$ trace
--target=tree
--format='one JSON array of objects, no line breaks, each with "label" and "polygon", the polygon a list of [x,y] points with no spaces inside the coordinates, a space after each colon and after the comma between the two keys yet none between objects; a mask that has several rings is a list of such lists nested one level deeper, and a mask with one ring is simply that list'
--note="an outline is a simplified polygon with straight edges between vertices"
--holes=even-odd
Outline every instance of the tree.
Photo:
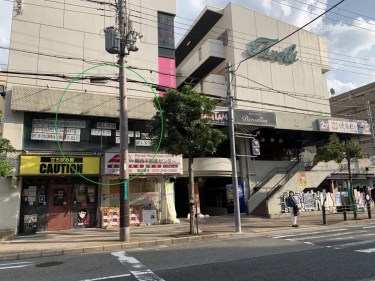
[{"label": "tree", "polygon": [[[346,159],[348,167],[349,180],[350,186],[351,198],[354,199],[354,192],[352,179],[351,168],[351,159],[356,158],[363,158],[363,153],[361,149],[357,143],[353,141],[345,141],[345,143],[342,143],[336,134],[332,134],[329,138],[328,143],[324,146],[317,149],[317,153],[314,159],[315,164],[320,161],[327,162],[332,160],[337,163],[341,163],[345,159]],[[357,218],[355,207],[354,209],[354,218]]]},{"label": "tree", "polygon": [[[3,157],[0,157],[0,179],[11,175],[12,173],[13,166],[8,160]],[[0,140],[0,154],[3,154],[7,152],[11,152],[15,150],[14,149],[9,140],[3,138],[1,139]]]},{"label": "tree", "polygon": [[[151,122],[151,130],[150,135],[153,142],[154,146],[158,146],[160,137],[163,136],[160,145],[160,149],[168,153],[176,155],[182,154],[188,158],[189,172],[189,186],[188,188],[190,204],[190,233],[194,235],[194,208],[193,203],[195,202],[194,189],[194,174],[192,166],[194,156],[206,153],[212,154],[216,151],[217,147],[226,137],[220,130],[213,127],[204,116],[211,116],[215,107],[215,102],[208,98],[199,94],[186,86],[181,91],[173,90],[168,90],[164,95],[159,97],[158,101],[154,99],[154,104],[155,108],[159,109],[159,104],[162,111],[156,113]],[[163,121],[163,131],[161,126],[160,117]]]}]

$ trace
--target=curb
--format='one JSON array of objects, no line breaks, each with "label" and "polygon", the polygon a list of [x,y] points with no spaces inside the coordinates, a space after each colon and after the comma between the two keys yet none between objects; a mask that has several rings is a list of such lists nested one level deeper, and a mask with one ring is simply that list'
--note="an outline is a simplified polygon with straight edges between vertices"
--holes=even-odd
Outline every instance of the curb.
[{"label": "curb", "polygon": [[[89,253],[102,253],[121,250],[126,250],[140,248],[146,248],[161,245],[183,244],[201,242],[210,240],[229,239],[234,238],[255,237],[264,236],[266,232],[263,231],[259,232],[244,232],[236,233],[232,232],[214,233],[203,235],[190,236],[167,238],[163,238],[154,240],[138,241],[133,241],[125,243],[118,243],[103,245],[77,248],[57,249],[52,249],[37,251],[23,252],[11,253],[0,255],[0,261],[10,261],[33,258],[68,255],[75,255]],[[375,224],[375,219],[370,219],[366,219],[350,220],[337,222],[333,224],[329,224],[329,220],[327,220],[328,224],[324,225],[307,225],[301,229],[307,230],[312,228],[331,227],[338,227],[348,225],[371,224]],[[267,233],[271,233],[281,230],[273,229],[272,231],[268,230]],[[283,229],[285,232],[287,229]]]},{"label": "curb", "polygon": [[121,249],[123,250],[152,247],[159,245],[183,244],[199,242],[206,240],[223,239],[227,239],[238,236],[244,236],[243,233],[238,234],[234,233],[221,233],[219,234],[212,234],[204,235],[173,238],[155,240],[121,243],[106,245],[94,246],[78,248],[59,249],[47,250],[25,252],[21,252],[12,254],[8,254],[0,255],[0,261],[11,261],[25,259],[45,257],[54,256],[71,255],[75,255],[89,253],[97,253],[106,252],[117,251]]}]

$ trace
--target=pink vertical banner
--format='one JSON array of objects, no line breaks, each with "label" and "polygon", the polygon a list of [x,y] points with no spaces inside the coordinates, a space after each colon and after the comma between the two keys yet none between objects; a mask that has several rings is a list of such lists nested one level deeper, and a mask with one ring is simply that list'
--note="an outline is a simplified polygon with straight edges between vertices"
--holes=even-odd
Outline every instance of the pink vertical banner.
[{"label": "pink vertical banner", "polygon": [[[159,81],[159,85],[162,86],[169,88],[176,88],[176,74],[175,59],[162,57],[159,57],[158,60]],[[163,95],[164,93],[159,91],[159,95]]]}]

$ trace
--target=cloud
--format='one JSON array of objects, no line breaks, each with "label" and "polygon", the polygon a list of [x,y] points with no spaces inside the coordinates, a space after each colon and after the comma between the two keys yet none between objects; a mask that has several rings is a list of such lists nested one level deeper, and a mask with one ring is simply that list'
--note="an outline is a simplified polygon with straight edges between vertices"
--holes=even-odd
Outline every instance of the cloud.
[{"label": "cloud", "polygon": [[350,25],[338,23],[325,25],[321,30],[330,38],[329,43],[330,50],[335,50],[336,53],[341,53],[346,54],[352,56],[366,55],[365,53],[373,50],[375,46],[375,38],[373,29],[375,22],[371,20],[367,21],[361,18],[358,18]]},{"label": "cloud", "polygon": [[330,79],[327,79],[327,84],[329,89],[333,88],[335,91],[336,95],[339,94],[341,94],[359,87],[357,84],[350,82],[345,83],[334,78]]},{"label": "cloud", "polygon": [[[10,44],[10,33],[11,27],[12,5],[12,1],[0,1],[0,46],[6,48],[8,48]],[[6,65],[8,61],[8,55],[9,51],[6,49],[1,48],[0,51],[0,65],[1,69],[5,69]]]}]

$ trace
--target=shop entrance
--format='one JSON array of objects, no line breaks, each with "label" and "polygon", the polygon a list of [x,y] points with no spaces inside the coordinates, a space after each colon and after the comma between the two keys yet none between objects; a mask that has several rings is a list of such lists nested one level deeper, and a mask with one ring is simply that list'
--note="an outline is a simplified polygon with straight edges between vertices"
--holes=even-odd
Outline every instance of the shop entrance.
[{"label": "shop entrance", "polygon": [[48,196],[47,194],[48,202],[48,210],[47,229],[48,231],[61,230],[66,230],[71,228],[71,212],[70,208],[71,198],[71,185],[51,185],[48,189]]}]

